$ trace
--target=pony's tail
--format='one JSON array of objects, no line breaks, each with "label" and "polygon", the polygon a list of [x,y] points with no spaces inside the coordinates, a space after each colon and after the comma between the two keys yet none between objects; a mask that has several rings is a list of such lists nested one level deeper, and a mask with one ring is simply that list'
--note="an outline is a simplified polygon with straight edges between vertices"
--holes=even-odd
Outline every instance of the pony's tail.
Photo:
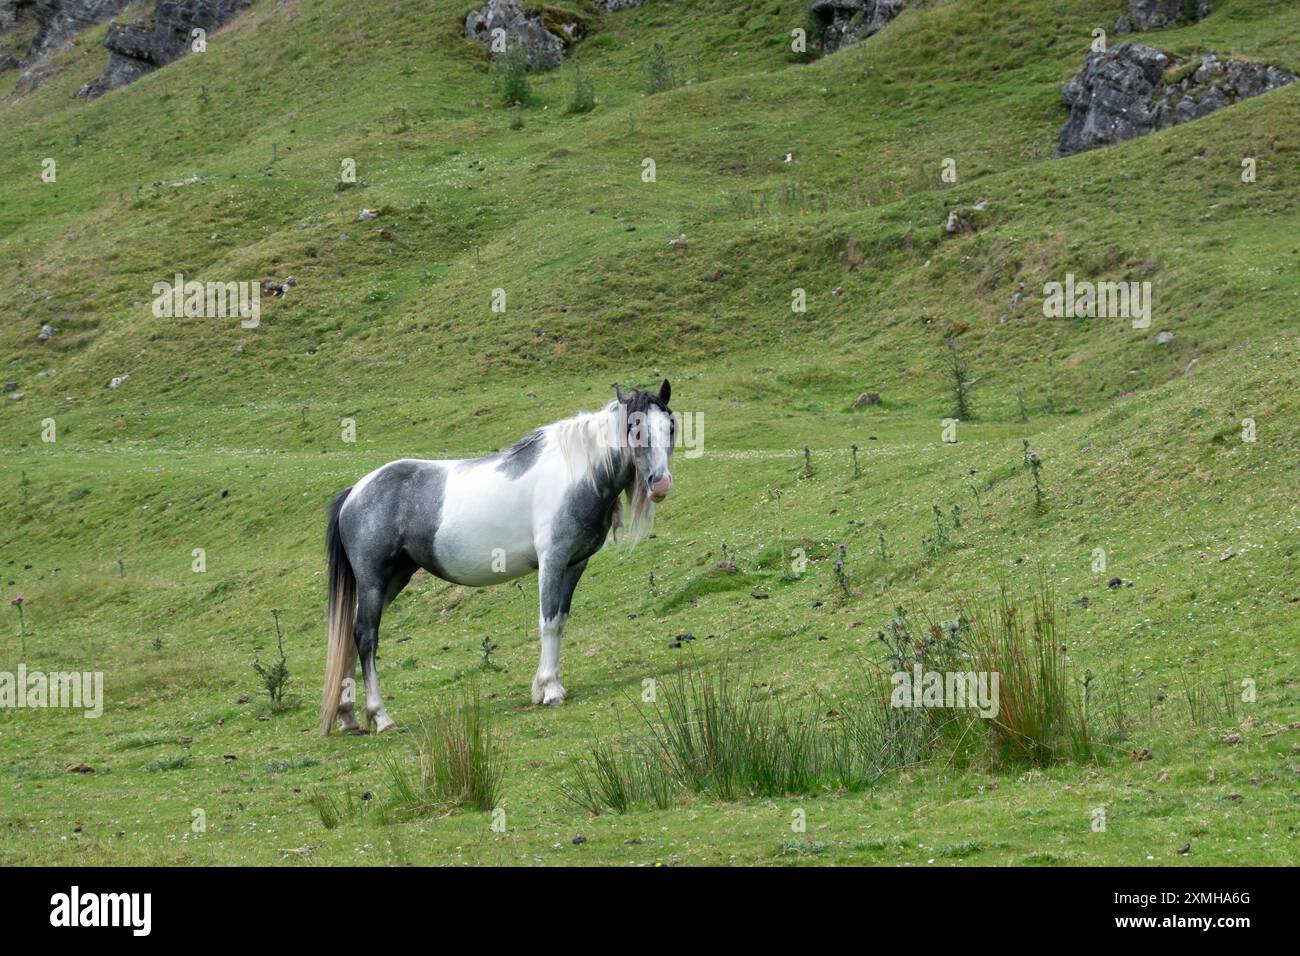
[{"label": "pony's tail", "polygon": [[328,632],[327,661],[320,716],[320,728],[322,735],[328,735],[337,716],[344,680],[354,676],[356,653],[353,631],[356,608],[356,579],[341,539],[338,524],[340,511],[352,489],[348,488],[339,494],[330,506],[327,536],[328,576],[327,628]]}]

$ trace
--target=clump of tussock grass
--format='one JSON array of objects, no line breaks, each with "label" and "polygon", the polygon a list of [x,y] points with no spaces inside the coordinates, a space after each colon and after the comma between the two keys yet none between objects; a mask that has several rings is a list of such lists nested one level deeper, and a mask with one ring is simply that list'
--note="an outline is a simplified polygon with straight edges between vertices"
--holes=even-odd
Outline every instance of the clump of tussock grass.
[{"label": "clump of tussock grass", "polygon": [[710,793],[725,801],[747,796],[770,796],[817,791],[832,765],[818,714],[810,709],[798,711],[780,704],[768,693],[756,693],[752,681],[740,688],[724,659],[715,675],[678,670],[661,704],[656,700],[651,711],[642,711],[659,758],[658,763],[684,788],[695,793]]},{"label": "clump of tussock grass", "polygon": [[315,790],[308,796],[308,803],[317,813],[323,826],[329,830],[335,829],[344,822],[355,817],[360,813],[361,807],[351,791],[344,791],[342,798],[324,790]]},{"label": "clump of tussock grass", "polygon": [[396,818],[419,816],[459,807],[488,812],[499,806],[507,762],[507,753],[504,742],[494,728],[483,700],[477,693],[466,692],[461,699],[438,710],[421,724],[416,772],[411,772],[401,758],[390,750],[385,756],[384,762],[392,793],[390,807]]},{"label": "clump of tussock grass", "polygon": [[[648,735],[631,743],[594,742],[585,755],[574,759],[560,790],[568,800],[596,815],[607,810],[622,814],[645,804],[667,809],[682,793],[704,794],[723,800],[865,789],[891,773],[944,760],[948,763],[1043,766],[1059,762],[1099,760],[1127,723],[1123,699],[1112,694],[1108,710],[1113,726],[1103,735],[1090,671],[1075,679],[1065,655],[1051,593],[1044,586],[1035,593],[1027,619],[1002,591],[990,605],[974,607],[960,600],[955,619],[916,625],[902,606],[877,635],[885,648],[884,666],[872,672],[823,715],[815,705],[784,705],[752,680],[737,681],[725,659],[713,670],[679,668],[647,707],[634,703]],[[911,706],[894,704],[899,674],[911,674],[918,665],[924,673],[998,673],[997,712],[986,718],[973,706],[946,701],[939,705]]]},{"label": "clump of tussock grass", "polygon": [[1032,596],[1028,614],[1011,601],[1004,587],[995,599],[983,605],[960,604],[974,669],[999,675],[998,713],[984,722],[993,756],[1003,763],[1043,766],[1066,760],[1090,761],[1100,756],[1101,750],[1093,726],[1091,674],[1079,681],[1080,691],[1073,691],[1065,644],[1059,632],[1059,621],[1051,591],[1043,585]]},{"label": "clump of tussock grass", "polygon": [[1198,661],[1192,667],[1181,669],[1179,673],[1180,697],[1191,725],[1200,729],[1215,723],[1229,723],[1235,719],[1236,709],[1232,685],[1226,682],[1211,684],[1203,678]]},{"label": "clump of tussock grass", "polygon": [[622,815],[637,806],[648,805],[661,810],[670,808],[680,788],[658,761],[655,753],[643,749],[620,747],[609,741],[595,740],[585,756],[573,758],[570,763],[570,777],[561,782],[560,791],[569,800],[596,816],[608,809]]}]

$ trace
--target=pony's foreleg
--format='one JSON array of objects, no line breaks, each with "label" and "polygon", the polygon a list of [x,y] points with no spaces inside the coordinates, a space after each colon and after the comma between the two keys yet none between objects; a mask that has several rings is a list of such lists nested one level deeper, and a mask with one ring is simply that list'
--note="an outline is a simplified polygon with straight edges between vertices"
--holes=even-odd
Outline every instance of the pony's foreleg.
[{"label": "pony's foreleg", "polygon": [[539,664],[532,686],[532,700],[534,704],[559,705],[565,701],[565,690],[559,681],[561,640],[568,617],[572,595],[586,564],[585,560],[573,566],[543,562],[539,572],[539,593],[540,605],[539,632],[541,646]]},{"label": "pony's foreleg", "polygon": [[359,596],[355,636],[358,654],[362,663],[365,693],[365,707],[368,725],[373,732],[379,733],[392,729],[395,725],[387,713],[382,700],[376,662],[379,625],[383,607],[383,590],[373,588],[362,590]]}]

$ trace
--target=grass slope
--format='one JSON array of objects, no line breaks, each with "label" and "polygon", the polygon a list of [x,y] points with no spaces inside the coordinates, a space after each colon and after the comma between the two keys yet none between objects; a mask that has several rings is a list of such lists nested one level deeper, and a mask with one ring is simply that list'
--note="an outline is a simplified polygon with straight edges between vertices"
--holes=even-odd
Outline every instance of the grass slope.
[{"label": "grass slope", "polygon": [[[0,405],[0,558],[5,596],[26,595],[25,658],[12,614],[0,666],[105,671],[105,718],[55,711],[0,711],[0,863],[123,863],[1280,863],[1295,859],[1298,524],[1297,142],[1300,84],[1124,146],[1048,161],[1063,115],[1058,89],[1120,7],[1115,1],[955,0],[910,11],[864,45],[806,65],[788,54],[789,31],[805,22],[803,2],[662,2],[603,16],[561,69],[533,79],[534,103],[502,110],[479,51],[456,37],[461,7],[392,1],[362,20],[342,1],[256,5],[196,54],[90,104],[71,95],[103,68],[102,28],[60,53],[50,80],[0,107],[0,305],[6,374],[26,396]],[[437,699],[476,683],[511,742],[503,834],[473,811],[382,827],[359,821],[326,831],[306,797],[318,787],[384,798],[383,755],[410,751],[408,737],[316,738],[313,712],[323,654],[323,508],[332,493],[392,457],[465,455],[504,445],[536,424],[601,404],[612,381],[645,383],[671,377],[677,408],[704,414],[705,455],[674,462],[677,487],[641,549],[594,559],[577,593],[563,661],[569,704],[543,712],[526,701],[537,650],[532,585],[465,592],[420,574],[385,616],[380,668],[395,719],[410,725]],[[1072,662],[1130,687],[1139,719],[1128,745],[1151,758],[1014,773],[939,765],[889,778],[867,793],[713,803],[590,819],[558,794],[570,755],[635,725],[630,701],[644,678],[728,657],[791,702],[850,694],[896,604],[946,613],[954,595],[983,596],[1001,580],[1022,595],[1042,577],[1058,590]],[[1300,70],[1300,9],[1279,0],[1225,0],[1207,21],[1142,38],[1183,56],[1207,48]],[[297,277],[289,296],[265,302],[261,327],[151,317],[151,286],[179,271],[204,281]],[[1041,285],[1065,274],[1153,282],[1154,325],[1042,318]],[[1216,724],[1190,720],[1178,689],[1193,666],[1213,681],[1256,680],[1259,698]],[[957,445],[942,443],[944,337],[964,325],[958,340],[979,377]],[[275,645],[270,609],[278,608],[301,710],[269,716],[249,664]],[[923,554],[934,508],[963,507],[963,527],[945,555]],[[685,85],[647,98],[643,71],[659,42]],[[975,235],[940,238],[948,210],[986,202]],[[1036,514],[1020,440],[1042,455],[1049,506]],[[576,63],[596,82],[597,109],[566,115]],[[797,544],[809,550],[809,573],[787,582],[770,556]],[[853,596],[839,598],[830,555],[844,542]],[[710,571],[726,546],[744,574],[732,581]],[[496,640],[500,672],[478,667],[483,636]],[[351,157],[362,184],[337,189],[341,160]],[[884,405],[849,411],[863,390],[882,392]],[[1258,158],[1259,182],[1240,182],[1242,156]],[[42,158],[57,159],[58,182],[40,183]],[[507,314],[488,310],[492,289],[507,290]],[[794,809],[807,811],[807,838],[790,832]],[[342,417],[357,420],[356,444],[340,441]],[[849,444],[861,445],[862,477],[852,479]],[[958,183],[939,180],[943,159],[956,159]],[[794,287],[808,293],[806,314],[789,310]],[[1024,387],[1030,421],[1018,422],[1016,386]],[[35,340],[42,321],[62,330],[49,344]],[[1258,442],[1239,439],[1245,417],[1257,421]],[[191,573],[192,549],[205,549],[207,572]],[[1107,807],[1107,831],[1089,827],[1095,807]],[[1107,572],[1090,570],[1094,548],[1108,552]],[[655,159],[656,182],[641,182],[642,159]],[[799,477],[806,442],[817,471]]]}]

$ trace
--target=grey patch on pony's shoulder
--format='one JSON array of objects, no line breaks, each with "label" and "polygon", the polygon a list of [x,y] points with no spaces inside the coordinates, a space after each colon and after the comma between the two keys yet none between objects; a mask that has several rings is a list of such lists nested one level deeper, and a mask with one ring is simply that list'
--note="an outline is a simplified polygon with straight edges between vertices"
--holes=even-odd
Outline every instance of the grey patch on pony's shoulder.
[{"label": "grey patch on pony's shoulder", "polygon": [[518,480],[533,467],[545,445],[545,434],[539,429],[522,438],[509,448],[502,452],[496,470],[503,473],[512,480]]}]

